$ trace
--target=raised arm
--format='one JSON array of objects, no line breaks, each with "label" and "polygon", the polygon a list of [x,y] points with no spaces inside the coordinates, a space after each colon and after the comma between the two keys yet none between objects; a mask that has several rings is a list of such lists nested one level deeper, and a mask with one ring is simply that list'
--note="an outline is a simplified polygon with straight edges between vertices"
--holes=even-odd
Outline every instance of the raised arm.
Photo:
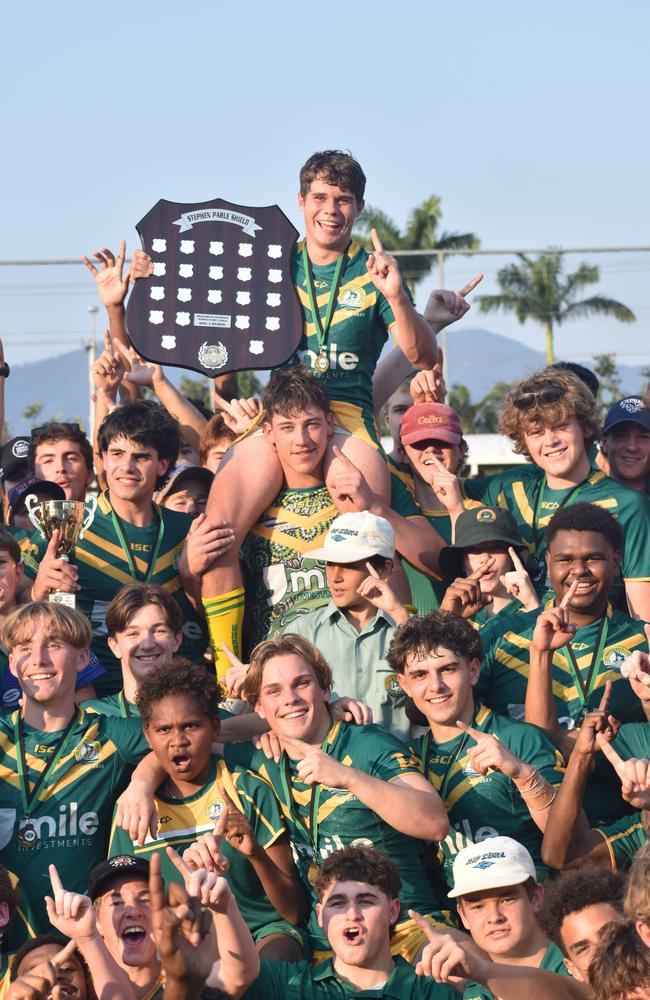
[{"label": "raised arm", "polygon": [[98,1000],[129,1000],[135,996],[128,975],[114,960],[97,928],[94,906],[88,896],[65,890],[55,866],[50,864],[49,873],[53,896],[44,896],[49,921],[60,933],[74,941],[92,974],[93,984]]},{"label": "raised arm", "polygon": [[586,715],[579,732],[564,777],[551,808],[545,829],[541,852],[544,863],[559,870],[569,867],[577,867],[589,861],[605,864],[609,863],[609,852],[605,841],[599,833],[591,828],[582,807],[582,802],[586,785],[598,747],[596,741],[596,733],[610,729],[613,721],[606,712],[612,683],[608,681],[599,709]]},{"label": "raised arm", "polygon": [[333,788],[345,788],[366,806],[378,814],[383,821],[405,835],[425,840],[440,841],[447,836],[449,825],[447,814],[437,792],[421,774],[407,773],[390,781],[380,779],[358,769],[335,760],[320,748],[315,748],[294,739],[283,739],[282,744],[293,754],[300,755],[298,770],[301,780],[308,784],[321,783]]},{"label": "raised arm", "polygon": [[545,731],[554,744],[560,748],[565,757],[569,756],[573,748],[573,740],[559,724],[555,702],[552,690],[552,660],[554,652],[571,641],[576,631],[576,626],[568,621],[568,608],[578,586],[577,580],[571,587],[557,608],[547,608],[537,619],[531,643],[529,673],[526,691],[525,708],[525,721],[535,725]]}]

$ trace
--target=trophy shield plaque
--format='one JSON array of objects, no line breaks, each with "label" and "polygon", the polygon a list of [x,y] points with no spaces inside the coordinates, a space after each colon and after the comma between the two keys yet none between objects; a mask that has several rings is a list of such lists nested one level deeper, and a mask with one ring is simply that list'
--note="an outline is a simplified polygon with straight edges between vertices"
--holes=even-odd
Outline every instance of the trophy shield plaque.
[{"label": "trophy shield plaque", "polygon": [[[35,494],[29,494],[24,500],[30,520],[45,540],[49,543],[55,531],[60,530],[60,536],[57,552],[57,558],[63,561],[69,561],[69,554],[92,522],[97,505],[97,498],[91,495],[87,501],[82,501],[51,499],[39,500]],[[49,601],[63,604],[74,608],[76,604],[74,592],[52,591],[49,596]]]},{"label": "trophy shield plaque", "polygon": [[302,335],[303,317],[291,277],[291,256],[298,232],[277,205],[251,208],[218,199],[198,204],[186,204],[160,200],[136,226],[143,247],[153,259],[153,275],[136,281],[128,302],[126,318],[129,340],[143,358],[156,363],[186,368],[212,378],[230,372],[251,369],[270,369],[285,363],[297,349]]}]

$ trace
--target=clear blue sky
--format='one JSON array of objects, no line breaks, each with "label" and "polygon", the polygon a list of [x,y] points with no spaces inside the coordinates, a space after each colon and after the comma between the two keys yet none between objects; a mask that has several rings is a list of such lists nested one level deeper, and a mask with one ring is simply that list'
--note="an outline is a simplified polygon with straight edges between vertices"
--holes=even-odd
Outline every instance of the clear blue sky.
[{"label": "clear blue sky", "polygon": [[[367,201],[404,223],[410,208],[434,192],[443,198],[444,228],[476,231],[486,247],[650,244],[647,105],[650,8],[643,0],[614,4],[600,0],[554,0],[533,4],[501,0],[320,5],[279,1],[154,3],[50,4],[40,1],[4,9],[1,73],[3,95],[0,258],[73,257],[126,237],[133,248],[136,223],[160,197],[190,202],[217,197],[251,205],[277,202],[300,225],[295,202],[298,167],[315,148],[347,147],[360,159],[368,177]],[[0,268],[0,328],[10,363],[69,349],[91,329],[86,307],[95,301],[94,286],[82,268]],[[585,359],[592,352],[617,349],[622,362],[650,364],[650,254],[601,257],[601,292],[623,299],[639,316],[634,327],[601,320],[571,324],[561,333],[560,353]],[[483,326],[541,348],[543,334],[534,325],[519,327],[513,318],[480,317],[473,311],[463,323]],[[459,285],[478,269],[487,271],[486,292],[503,258],[477,258],[448,265],[447,285]],[[432,278],[417,290],[420,307],[434,283]]]}]

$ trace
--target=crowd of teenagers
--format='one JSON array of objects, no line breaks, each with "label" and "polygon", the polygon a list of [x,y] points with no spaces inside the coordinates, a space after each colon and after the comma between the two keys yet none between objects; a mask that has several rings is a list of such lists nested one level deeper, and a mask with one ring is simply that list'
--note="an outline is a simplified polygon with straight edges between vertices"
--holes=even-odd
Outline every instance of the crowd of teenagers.
[{"label": "crowd of teenagers", "polygon": [[[125,275],[125,245],[84,258],[108,314],[104,350],[94,366],[96,420],[93,441],[75,423],[49,422],[3,445],[0,474],[4,500],[0,542],[0,854],[1,1000],[191,1000],[224,997],[269,1000],[361,996],[400,999],[650,998],[650,624],[650,408],[643,394],[616,401],[600,427],[595,374],[568,360],[528,375],[504,397],[499,424],[525,462],[481,479],[463,475],[468,452],[459,415],[448,405],[436,335],[464,315],[480,274],[459,291],[435,290],[420,315],[392,257],[373,234],[370,254],[351,235],[364,203],[365,175],[351,155],[331,150],[311,156],[299,174],[305,237],[293,252],[293,280],[303,314],[303,336],[297,357],[271,373],[261,399],[240,397],[236,375],[215,378],[211,411],[180,394],[160,367],[139,357],[128,342],[124,308],[130,287],[153,274],[155,259],[138,249]],[[66,561],[60,531],[45,539],[29,519],[30,498],[85,502],[94,493],[98,504]],[[385,420],[393,440],[388,454],[377,428]]]}]

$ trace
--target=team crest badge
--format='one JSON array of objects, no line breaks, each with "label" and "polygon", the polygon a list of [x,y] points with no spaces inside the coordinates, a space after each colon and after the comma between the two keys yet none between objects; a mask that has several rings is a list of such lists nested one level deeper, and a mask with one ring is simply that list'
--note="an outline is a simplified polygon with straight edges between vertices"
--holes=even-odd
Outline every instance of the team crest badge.
[{"label": "team crest badge", "polygon": [[208,805],[206,809],[206,814],[209,820],[216,822],[224,808],[223,803],[219,802],[213,802]]},{"label": "team crest badge", "polygon": [[488,508],[483,508],[478,510],[476,516],[477,521],[483,523],[487,523],[496,520],[496,512]]},{"label": "team crest badge", "polygon": [[367,297],[365,289],[359,285],[353,284],[343,288],[338,297],[338,303],[347,308],[355,310],[363,308]]},{"label": "team crest badge", "polygon": [[99,741],[91,740],[84,740],[75,748],[74,753],[75,760],[79,763],[84,764],[94,763],[101,758],[101,745]]},{"label": "team crest badge", "polygon": [[631,654],[631,650],[623,646],[613,646],[605,649],[603,653],[602,662],[608,669],[619,671],[623,663]]},{"label": "team crest badge", "polygon": [[291,277],[291,256],[298,232],[277,205],[252,208],[217,199],[193,205],[160,200],[136,226],[143,246],[153,260],[153,275],[136,281],[127,308],[127,326],[132,344],[141,355],[152,362],[194,370],[208,377],[246,369],[272,369],[284,363],[296,352],[302,336],[303,318]]},{"label": "team crest badge", "polygon": [[385,690],[391,695],[397,695],[403,692],[399,683],[397,674],[393,673],[388,675],[385,680]]}]

